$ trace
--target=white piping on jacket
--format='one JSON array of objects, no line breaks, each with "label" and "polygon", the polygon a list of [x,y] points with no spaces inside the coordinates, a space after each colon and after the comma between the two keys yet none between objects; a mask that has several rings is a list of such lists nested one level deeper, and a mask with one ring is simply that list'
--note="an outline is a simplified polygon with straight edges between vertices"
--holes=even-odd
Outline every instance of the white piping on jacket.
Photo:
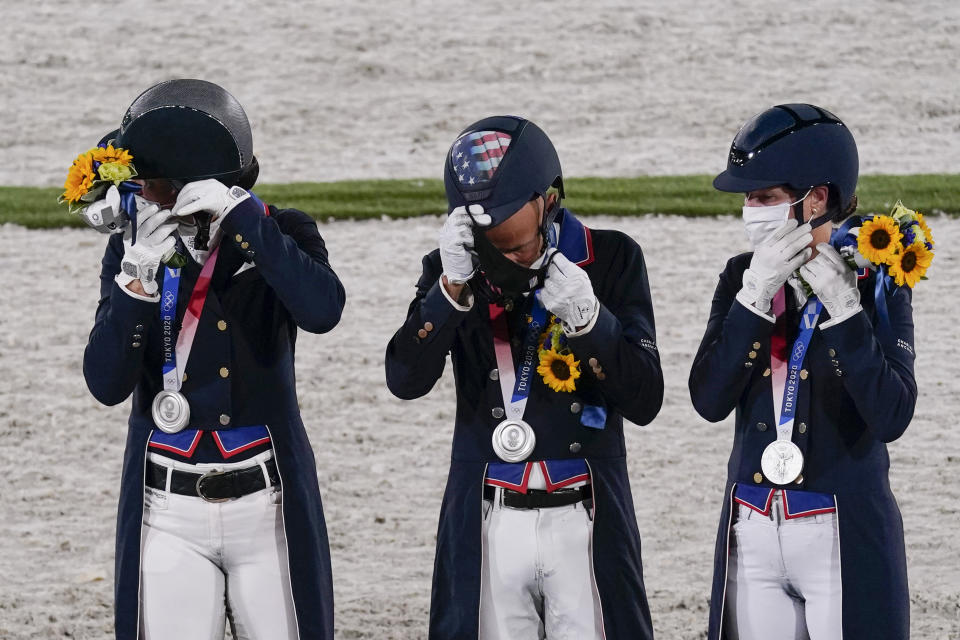
[{"label": "white piping on jacket", "polygon": [[840,547],[840,517],[838,501],[836,494],[833,495],[836,512],[837,534],[837,541],[838,565],[840,572],[841,592],[840,590],[841,601],[840,605],[841,617],[841,629],[840,627],[841,635],[841,640],[843,637],[843,617],[842,613],[843,609],[842,600],[842,594],[843,592],[842,587],[843,583],[842,572],[842,551]]},{"label": "white piping on jacket", "polygon": [[730,541],[733,512],[736,503],[734,501],[733,496],[737,483],[733,483],[728,497],[729,503],[729,510],[726,531],[726,550],[724,560],[724,569],[723,586],[720,607],[718,638],[723,638],[724,634],[724,619],[727,584],[729,569],[729,561]]},{"label": "white piping on jacket", "polygon": [[[481,522],[481,556],[480,591],[477,604],[477,628],[478,632],[477,636],[479,640],[480,627],[481,621],[481,614],[483,583],[483,574],[484,568],[483,555],[483,525],[484,527],[483,510],[484,506],[483,489],[485,485],[486,474],[490,463],[486,463],[481,478],[480,504]],[[496,506],[491,505],[491,510]]]},{"label": "white piping on jacket", "polygon": [[601,633],[604,640],[606,637],[605,624],[603,614],[603,607],[595,574],[594,547],[593,533],[595,524],[597,508],[597,503],[595,489],[595,478],[588,460],[584,459],[590,475],[590,481],[592,505],[593,514],[590,517],[591,522],[590,531],[590,552],[591,556],[590,561],[592,585],[596,600],[600,608]]},{"label": "white piping on jacket", "polygon": [[[296,599],[294,595],[290,565],[290,548],[287,533],[285,515],[287,501],[283,495],[283,486],[282,473],[280,467],[280,460],[274,447],[274,458],[277,469],[278,478],[280,483],[281,499],[281,515],[284,540],[284,545],[286,549],[286,557],[288,576],[288,585],[290,589],[290,596],[292,601],[295,626],[298,640],[301,638],[296,603]],[[271,445],[275,442],[272,435],[269,425],[265,425],[270,437]],[[318,481],[318,491],[319,489],[319,479]]]},{"label": "white piping on jacket", "polygon": [[[150,441],[155,430],[151,429],[148,435],[144,448],[144,452],[140,490],[141,492],[141,520],[139,536],[138,563],[138,570],[137,577],[138,581],[136,638],[141,638],[142,596],[142,573],[143,551],[143,534],[145,510],[145,496],[147,459]],[[169,473],[167,483],[169,486],[169,478]],[[119,577],[115,576],[115,580]]]}]

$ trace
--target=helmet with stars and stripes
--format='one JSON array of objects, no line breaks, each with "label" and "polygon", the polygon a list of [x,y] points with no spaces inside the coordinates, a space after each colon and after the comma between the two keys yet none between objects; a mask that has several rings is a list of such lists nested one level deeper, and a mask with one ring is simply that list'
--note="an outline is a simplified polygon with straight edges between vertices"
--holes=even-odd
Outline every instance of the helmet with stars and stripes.
[{"label": "helmet with stars and stripes", "polygon": [[[477,121],[462,131],[454,142],[445,160],[444,181],[449,210],[462,206],[480,204],[492,219],[492,226],[502,223],[530,201],[539,196],[546,197],[549,189],[556,188],[561,199],[564,195],[561,165],[557,152],[547,135],[534,122],[515,116],[493,116]],[[559,198],[552,210],[553,217],[559,208]]]}]

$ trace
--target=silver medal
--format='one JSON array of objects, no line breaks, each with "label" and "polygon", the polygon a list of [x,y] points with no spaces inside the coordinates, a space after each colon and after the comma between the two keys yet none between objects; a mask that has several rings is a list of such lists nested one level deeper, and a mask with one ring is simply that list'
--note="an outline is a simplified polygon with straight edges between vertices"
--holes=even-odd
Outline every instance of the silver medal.
[{"label": "silver medal", "polygon": [[523,461],[531,454],[535,446],[536,440],[535,434],[531,426],[522,420],[504,420],[494,430],[492,440],[494,451],[501,460],[512,463]]},{"label": "silver medal", "polygon": [[764,451],[761,458],[761,468],[765,477],[773,483],[779,485],[785,485],[794,481],[801,473],[804,461],[803,455],[798,446],[789,440],[778,440],[769,444]]},{"label": "silver medal", "polygon": [[167,433],[176,433],[184,429],[190,421],[190,407],[185,397],[177,391],[169,390],[163,390],[156,395],[152,404],[152,416],[155,424],[158,428]]}]

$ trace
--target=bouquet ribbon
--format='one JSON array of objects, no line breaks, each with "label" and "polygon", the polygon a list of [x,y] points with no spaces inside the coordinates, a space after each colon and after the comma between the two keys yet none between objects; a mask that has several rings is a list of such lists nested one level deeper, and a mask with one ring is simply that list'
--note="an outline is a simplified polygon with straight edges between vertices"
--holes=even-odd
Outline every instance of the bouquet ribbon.
[{"label": "bouquet ribbon", "polygon": [[881,330],[889,333],[891,328],[886,301],[886,293],[890,290],[893,279],[881,265],[876,272],[876,278],[874,291],[875,301],[875,307],[879,320]]}]

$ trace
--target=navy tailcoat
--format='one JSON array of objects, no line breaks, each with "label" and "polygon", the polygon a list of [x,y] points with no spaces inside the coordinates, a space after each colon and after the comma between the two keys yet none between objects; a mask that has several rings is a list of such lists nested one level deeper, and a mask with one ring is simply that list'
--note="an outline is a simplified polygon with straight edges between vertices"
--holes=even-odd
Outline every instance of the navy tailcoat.
[{"label": "navy tailcoat", "polygon": [[[297,328],[316,333],[327,332],[338,323],[345,300],[343,287],[328,263],[326,248],[313,219],[298,210],[265,208],[253,197],[236,206],[223,220],[221,248],[181,389],[192,407],[189,428],[210,430],[260,424],[268,426],[282,483],[284,523],[296,616],[301,639],[333,639],[333,596],[328,543],[314,458],[299,412],[294,379],[294,351]],[[122,236],[112,235],[102,261],[100,302],[84,356],[83,371],[90,392],[103,404],[114,405],[133,395],[121,482],[117,527],[115,586],[115,629],[118,640],[133,640],[138,637],[141,534],[146,446],[153,429],[151,402],[162,388],[161,369],[162,356],[159,303],[139,300],[122,291],[115,281],[123,254]],[[178,328],[201,267],[191,259],[182,271],[177,317]],[[256,266],[233,275],[248,260]],[[228,377],[222,377],[220,367],[227,367]]]},{"label": "navy tailcoat", "polygon": [[[902,518],[888,482],[889,459],[886,444],[902,435],[912,418],[917,392],[914,376],[914,335],[910,288],[894,286],[882,293],[890,322],[881,322],[874,294],[876,274],[872,272],[858,281],[863,311],[835,326],[815,330],[801,371],[795,425],[805,424],[803,432],[795,426],[792,439],[805,456],[801,482],[792,488],[832,494],[837,508],[841,556],[843,637],[902,640],[909,637],[909,602]],[[689,378],[690,393],[697,412],[711,422],[721,421],[736,409],[735,434],[717,539],[708,640],[723,638],[722,625],[731,517],[731,494],[736,484],[775,487],[759,474],[762,451],[776,438],[774,412],[770,368],[770,340],[775,323],[754,313],[735,300],[752,253],[732,257],[720,275],[707,326]],[[788,345],[795,336],[800,313],[788,302]],[[830,317],[825,309],[820,316],[820,325]]]},{"label": "navy tailcoat", "polygon": [[[588,230],[568,211],[561,212],[559,251],[586,271],[601,304],[596,324],[586,335],[569,338],[569,347],[582,366],[576,392],[555,393],[535,374],[524,417],[536,433],[536,446],[530,460],[587,458],[594,490],[593,565],[601,602],[606,638],[652,639],[652,627],[642,577],[640,538],[626,468],[623,417],[641,426],[651,422],[661,407],[664,382],[655,343],[654,315],[641,248],[623,232]],[[503,408],[500,386],[489,373],[496,367],[488,303],[479,296],[468,312],[455,309],[440,290],[441,262],[437,249],[423,258],[423,272],[405,322],[392,338],[386,351],[386,377],[389,388],[399,398],[412,399],[427,394],[442,374],[448,353],[452,361],[457,397],[451,464],[439,520],[430,617],[430,640],[477,638],[480,599],[482,487],[487,463],[499,461],[492,448],[491,434],[502,418],[493,417],[492,409]],[[583,426],[574,404],[606,406],[607,416],[603,430]],[[605,376],[601,381],[585,363],[594,357]],[[417,335],[427,322],[434,326],[424,339]]]}]

